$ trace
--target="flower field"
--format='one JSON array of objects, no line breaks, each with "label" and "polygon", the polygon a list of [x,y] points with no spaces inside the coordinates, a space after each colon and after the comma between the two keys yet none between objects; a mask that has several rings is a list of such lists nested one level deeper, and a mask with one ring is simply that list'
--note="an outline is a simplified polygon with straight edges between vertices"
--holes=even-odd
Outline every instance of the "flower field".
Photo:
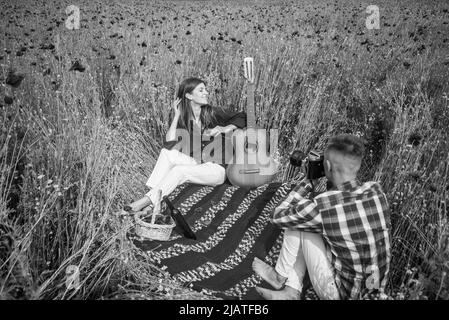
[{"label": "flower field", "polygon": [[[283,167],[276,180],[282,179],[291,152],[296,149],[322,148],[332,134],[353,133],[365,139],[367,151],[359,179],[380,181],[391,206],[392,263],[387,295],[361,299],[449,299],[449,232],[448,228],[449,172],[449,3],[445,1],[379,0],[372,2],[351,0],[315,1],[274,0],[138,1],[17,1],[0,0],[2,45],[0,53],[1,76],[0,101],[0,299],[213,299],[179,285],[164,271],[151,264],[125,237],[131,221],[118,219],[113,213],[145,192],[145,182],[155,162],[167,130],[171,105],[177,85],[188,75],[206,79],[212,105],[235,110],[245,110],[246,88],[242,65],[244,57],[251,56],[255,60],[256,80],[255,101],[257,124],[265,128],[279,130],[278,155]],[[66,286],[66,267],[77,265],[81,274],[79,288],[71,291]],[[379,7],[379,28],[368,28],[369,5]],[[72,18],[79,12],[79,28],[73,28]],[[68,9],[73,4],[79,11]]]}]

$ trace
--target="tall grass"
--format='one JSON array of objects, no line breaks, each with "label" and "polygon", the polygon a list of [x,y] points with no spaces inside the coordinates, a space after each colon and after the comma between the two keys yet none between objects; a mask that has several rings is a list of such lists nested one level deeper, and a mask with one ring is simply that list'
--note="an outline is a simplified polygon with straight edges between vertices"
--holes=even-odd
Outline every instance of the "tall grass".
[{"label": "tall grass", "polygon": [[[447,250],[448,134],[449,114],[447,68],[443,67],[444,51],[434,48],[415,54],[419,44],[405,38],[388,49],[365,50],[353,33],[336,39],[335,35],[342,34],[345,21],[336,21],[333,17],[320,41],[304,37],[318,28],[313,19],[297,28],[289,25],[271,33],[254,34],[242,23],[234,22],[246,31],[237,36],[244,44],[210,40],[220,32],[235,35],[228,24],[220,22],[208,29],[191,27],[193,34],[179,37],[168,50],[167,43],[153,41],[151,28],[142,33],[142,38],[124,27],[115,27],[111,32],[126,34],[126,38],[116,41],[113,52],[117,59],[109,60],[91,53],[92,46],[109,42],[105,34],[96,39],[88,29],[77,33],[61,32],[60,60],[49,54],[45,60],[52,72],[50,77],[36,71],[28,75],[21,87],[14,92],[14,103],[1,109],[2,123],[0,162],[0,226],[2,231],[0,249],[0,298],[52,299],[145,298],[159,299],[210,298],[190,291],[173,282],[165,271],[147,262],[144,255],[125,237],[133,222],[113,215],[123,204],[139,197],[145,190],[144,184],[155,162],[167,129],[171,103],[177,84],[185,77],[193,75],[206,79],[213,105],[236,110],[245,110],[245,86],[241,68],[243,56],[253,56],[256,62],[256,105],[257,121],[260,126],[279,129],[279,155],[282,165],[278,180],[287,167],[289,153],[295,149],[322,148],[330,136],[344,132],[354,133],[367,141],[367,153],[360,175],[361,180],[379,180],[390,200],[392,224],[392,267],[389,288],[391,293],[406,294],[405,298],[447,298]],[[80,269],[80,289],[67,289],[65,271],[70,264]],[[87,66],[84,73],[67,71],[75,58]],[[170,36],[178,31],[174,21],[167,19],[164,29]],[[265,21],[262,1],[254,18],[257,26]],[[295,40],[284,36],[298,29],[302,37]],[[413,28],[398,23],[396,31],[407,33]],[[305,18],[297,9],[291,19]],[[138,46],[144,39],[149,45],[149,50]],[[410,61],[411,68],[404,68],[404,60]],[[374,42],[376,35],[366,35]],[[163,14],[172,17],[169,10]]]}]

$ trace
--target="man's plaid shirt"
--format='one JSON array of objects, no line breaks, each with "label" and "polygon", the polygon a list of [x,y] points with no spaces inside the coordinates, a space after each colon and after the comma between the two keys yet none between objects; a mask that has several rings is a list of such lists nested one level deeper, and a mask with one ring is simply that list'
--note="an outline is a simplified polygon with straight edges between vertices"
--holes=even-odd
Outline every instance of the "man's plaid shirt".
[{"label": "man's plaid shirt", "polygon": [[358,299],[366,292],[376,288],[382,293],[385,288],[389,271],[390,257],[390,239],[389,235],[390,223],[389,208],[386,197],[378,183],[374,182],[368,182],[361,184],[357,181],[347,181],[334,190],[327,191],[318,195],[312,200],[303,197],[313,189],[309,181],[302,179],[283,202],[274,210],[271,222],[284,229],[294,229],[322,234],[326,244],[332,255],[331,263],[334,268],[336,284],[342,299]]}]

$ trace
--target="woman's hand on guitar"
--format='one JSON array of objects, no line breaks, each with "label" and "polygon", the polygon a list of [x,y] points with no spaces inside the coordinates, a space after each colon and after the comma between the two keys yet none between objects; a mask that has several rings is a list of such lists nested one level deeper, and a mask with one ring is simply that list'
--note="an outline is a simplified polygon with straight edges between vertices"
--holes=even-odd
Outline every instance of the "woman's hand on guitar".
[{"label": "woman's hand on guitar", "polygon": [[220,134],[225,133],[226,133],[225,129],[226,128],[221,126],[217,126],[212,129],[206,131],[205,134],[209,135],[210,136],[214,136],[214,137]]}]

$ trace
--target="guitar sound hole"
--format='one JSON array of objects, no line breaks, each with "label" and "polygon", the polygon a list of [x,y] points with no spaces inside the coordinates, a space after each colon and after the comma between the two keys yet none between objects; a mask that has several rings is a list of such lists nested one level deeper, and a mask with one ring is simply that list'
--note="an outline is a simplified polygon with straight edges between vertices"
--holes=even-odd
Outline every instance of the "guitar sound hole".
[{"label": "guitar sound hole", "polygon": [[256,152],[258,151],[258,143],[250,145],[248,142],[248,139],[245,139],[245,141],[244,148],[247,153],[249,151]]}]

